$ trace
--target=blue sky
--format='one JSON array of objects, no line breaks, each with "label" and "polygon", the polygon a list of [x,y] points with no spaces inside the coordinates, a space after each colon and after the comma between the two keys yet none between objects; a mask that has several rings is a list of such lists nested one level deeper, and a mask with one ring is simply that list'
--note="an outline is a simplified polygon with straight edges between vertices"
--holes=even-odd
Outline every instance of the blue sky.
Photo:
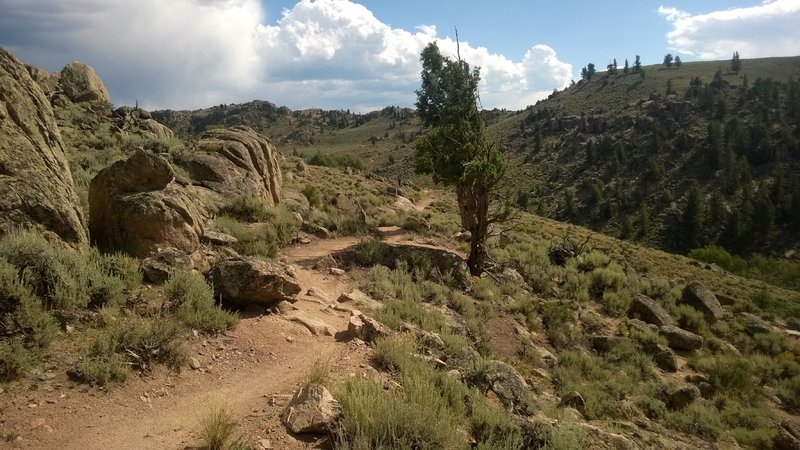
[{"label": "blue sky", "polygon": [[745,58],[797,55],[800,49],[800,0],[689,0],[502,1],[493,6],[482,0],[411,0],[169,0],[0,0],[0,43],[21,59],[53,72],[75,59],[93,66],[110,89],[114,104],[131,104],[138,100],[145,108],[195,108],[260,99],[297,109],[313,107],[366,111],[389,105],[412,106],[419,81],[419,52],[430,40],[438,40],[444,53],[455,54],[454,25],[459,29],[462,54],[467,61],[482,68],[481,96],[484,107],[519,109],[569,84],[589,61],[602,68],[615,57],[620,65],[638,53],[645,64],[659,63],[667,52],[680,55],[685,62],[697,59],[728,59],[735,49]]}]

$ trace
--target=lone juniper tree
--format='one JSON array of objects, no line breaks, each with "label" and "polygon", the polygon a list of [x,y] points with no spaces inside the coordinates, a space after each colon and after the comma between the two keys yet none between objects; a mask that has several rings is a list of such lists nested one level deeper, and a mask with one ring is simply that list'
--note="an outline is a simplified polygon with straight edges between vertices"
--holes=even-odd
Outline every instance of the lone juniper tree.
[{"label": "lone juniper tree", "polygon": [[459,57],[455,60],[442,55],[437,44],[433,41],[421,53],[422,68],[420,89],[416,91],[418,113],[423,125],[429,130],[415,142],[415,168],[418,173],[430,174],[436,183],[455,187],[462,226],[471,233],[470,252],[467,263],[471,273],[476,276],[483,272],[487,254],[485,246],[490,224],[504,220],[508,215],[508,209],[491,210],[490,199],[504,173],[507,162],[494,143],[489,142],[484,121],[478,106],[478,85],[480,78],[479,68],[471,70],[469,65]]}]

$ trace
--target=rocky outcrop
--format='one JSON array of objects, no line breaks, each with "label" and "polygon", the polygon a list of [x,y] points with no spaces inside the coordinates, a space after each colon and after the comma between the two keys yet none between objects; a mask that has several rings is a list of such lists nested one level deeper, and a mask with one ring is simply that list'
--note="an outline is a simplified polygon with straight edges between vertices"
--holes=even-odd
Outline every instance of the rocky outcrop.
[{"label": "rocky outcrop", "polygon": [[219,129],[206,132],[197,143],[195,150],[183,164],[195,183],[214,193],[219,203],[228,202],[246,193],[259,199],[267,206],[272,206],[281,202],[281,191],[282,177],[276,149],[269,139],[247,127],[240,126],[229,129]]},{"label": "rocky outcrop", "polygon": [[503,406],[520,414],[529,415],[535,413],[535,403],[529,386],[519,372],[507,363],[497,360],[485,360],[480,370],[474,371],[469,378],[469,383],[480,386],[495,393]]},{"label": "rocky outcrop", "polygon": [[691,385],[685,385],[677,388],[667,393],[666,403],[669,409],[678,410],[683,409],[700,397],[700,391],[698,387]]},{"label": "rocky outcrop", "polygon": [[374,342],[378,339],[390,335],[389,329],[375,319],[364,314],[357,310],[352,310],[348,325],[348,333],[351,338],[357,338],[369,343]]},{"label": "rocky outcrop", "polygon": [[719,302],[713,292],[700,282],[694,281],[686,286],[683,291],[680,303],[688,305],[703,313],[706,319],[709,323],[713,323],[719,320],[723,319],[723,311]]},{"label": "rocky outcrop", "polygon": [[30,227],[55,233],[64,241],[81,244],[88,242],[86,223],[73,184],[63,145],[50,104],[24,65],[0,46],[0,235],[18,227]]},{"label": "rocky outcrop", "polygon": [[325,387],[319,384],[308,384],[296,392],[281,416],[282,423],[293,433],[301,434],[306,433],[326,433],[333,430],[337,421],[342,416],[342,408]]},{"label": "rocky outcrop", "polygon": [[631,304],[628,314],[630,318],[638,318],[644,322],[654,324],[658,326],[675,325],[675,321],[663,307],[650,298],[640,294],[635,296]]},{"label": "rocky outcrop", "polygon": [[301,289],[290,267],[285,265],[266,261],[251,257],[237,256],[216,263],[208,273],[208,277],[212,283],[217,294],[226,300],[244,306],[253,305],[272,306],[283,300],[294,302]]},{"label": "rocky outcrop", "polygon": [[124,134],[134,133],[150,139],[165,140],[174,137],[172,130],[156,121],[151,117],[150,113],[144,110],[127,106],[122,106],[113,111],[113,118],[116,126],[119,133]]},{"label": "rocky outcrop", "polygon": [[90,222],[89,226],[92,241],[102,248],[124,251],[134,256],[145,257],[160,248],[174,247],[189,254],[195,251],[203,234],[203,217],[194,195],[189,188],[176,182],[173,170],[168,161],[163,157],[139,150],[127,160],[117,162],[102,171],[92,180],[89,190]]},{"label": "rocky outcrop", "polygon": [[91,66],[78,62],[72,62],[64,67],[61,72],[59,78],[59,85],[61,90],[67,98],[74,102],[97,101],[103,101],[110,102],[110,97],[107,89],[102,81],[95,71]]}]

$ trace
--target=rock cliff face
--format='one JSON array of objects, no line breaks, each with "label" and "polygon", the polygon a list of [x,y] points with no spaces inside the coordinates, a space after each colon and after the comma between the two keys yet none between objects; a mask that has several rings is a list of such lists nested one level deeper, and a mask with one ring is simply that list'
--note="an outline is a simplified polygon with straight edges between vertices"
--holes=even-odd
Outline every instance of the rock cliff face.
[{"label": "rock cliff face", "polygon": [[261,200],[269,207],[281,202],[281,190],[282,178],[276,148],[267,138],[248,127],[235,127],[228,129],[221,129],[209,131],[198,141],[196,150],[186,164],[186,168],[195,183],[219,195],[222,201],[231,200],[245,193],[252,195]]},{"label": "rock cliff face", "polygon": [[93,243],[104,248],[124,251],[134,256],[145,257],[160,248],[173,247],[190,254],[196,249],[203,234],[203,218],[196,197],[189,187],[177,182],[172,168],[167,160],[160,156],[140,150],[127,160],[120,161],[103,170],[92,180],[89,190],[90,221],[89,226]]},{"label": "rock cliff face", "polygon": [[40,87],[32,78],[27,68],[12,55],[0,46],[0,235],[16,227],[32,227],[53,232],[68,242],[82,244],[88,241],[85,219],[79,206],[63,145],[51,108]]}]

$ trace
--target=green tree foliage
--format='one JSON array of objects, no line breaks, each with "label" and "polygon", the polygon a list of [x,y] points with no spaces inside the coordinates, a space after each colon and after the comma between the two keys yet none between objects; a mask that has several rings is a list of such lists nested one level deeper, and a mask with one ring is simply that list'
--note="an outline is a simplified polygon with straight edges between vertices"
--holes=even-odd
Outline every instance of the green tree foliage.
[{"label": "green tree foliage", "polygon": [[627,58],[626,57],[624,64],[623,73],[627,74],[628,72],[629,74],[629,63]]},{"label": "green tree foliage", "polygon": [[689,192],[686,207],[683,214],[683,221],[684,241],[686,248],[695,248],[700,247],[703,240],[703,233],[706,217],[706,206],[705,195],[698,184],[694,183]]},{"label": "green tree foliage", "polygon": [[663,65],[669,69],[672,65],[674,60],[673,55],[669,53],[665,55],[663,61]]},{"label": "green tree foliage", "polygon": [[730,68],[732,72],[738,74],[741,70],[741,63],[739,53],[740,52],[736,51],[733,54],[730,64]]},{"label": "green tree foliage", "polygon": [[582,71],[582,77],[588,81],[591,81],[596,72],[596,69],[594,64],[593,63],[589,63]]},{"label": "green tree foliage", "polygon": [[676,67],[677,68],[679,69],[681,67],[682,63],[680,56],[676,55],[674,59],[674,63]]},{"label": "green tree foliage", "polygon": [[416,91],[418,112],[421,122],[429,130],[414,143],[415,155],[415,168],[418,173],[430,174],[434,182],[455,187],[462,225],[467,230],[471,232],[470,253],[467,263],[472,274],[477,275],[483,271],[486,255],[485,243],[489,225],[507,218],[509,209],[490,212],[490,197],[504,173],[506,162],[496,145],[489,142],[484,121],[478,107],[478,85],[481,76],[478,69],[471,70],[469,64],[459,58],[454,60],[441,54],[437,44],[433,41],[422,52],[421,88]]},{"label": "green tree foliage", "polygon": [[641,70],[641,65],[640,56],[638,55],[635,56],[634,67],[634,71],[637,72]]}]

